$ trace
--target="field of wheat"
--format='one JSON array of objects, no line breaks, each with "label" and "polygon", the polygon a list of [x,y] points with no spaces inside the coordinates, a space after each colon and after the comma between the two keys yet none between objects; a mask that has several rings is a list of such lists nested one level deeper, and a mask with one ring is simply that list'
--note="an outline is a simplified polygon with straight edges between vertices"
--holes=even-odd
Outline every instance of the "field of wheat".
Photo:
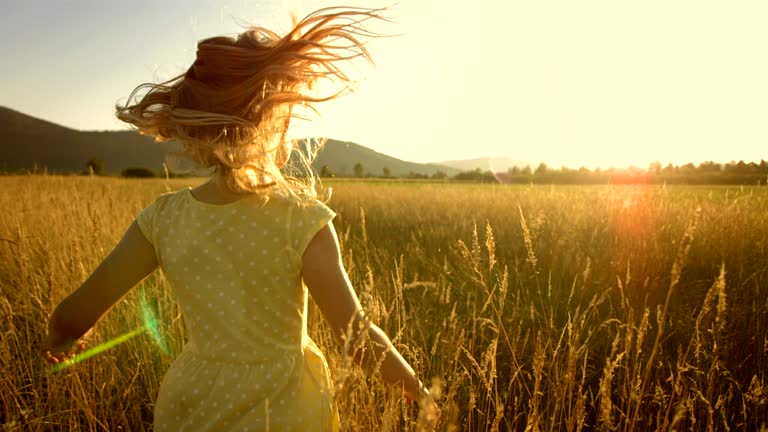
[{"label": "field of wheat", "polygon": [[[768,187],[560,186],[523,186],[340,181],[325,184],[333,190],[329,205],[340,214],[334,222],[341,240],[344,262],[365,309],[439,396],[442,430],[468,431],[693,430],[762,430],[768,421]],[[185,327],[168,285],[158,271],[146,279],[108,313],[88,337],[88,345],[97,345],[142,326],[139,297],[150,297],[156,303],[169,356],[149,334],[141,334],[93,358],[51,375],[38,352],[48,317],[56,303],[79,285],[112,248],[139,210],[163,192],[197,184],[199,180],[133,180],[91,177],[22,176],[0,178],[0,321],[0,426],[4,431],[93,430],[151,430],[153,402],[162,376],[183,343]],[[316,310],[310,309],[310,333],[326,353],[334,379],[344,430],[379,431],[417,430],[416,411],[376,377],[366,377],[341,352]]]}]

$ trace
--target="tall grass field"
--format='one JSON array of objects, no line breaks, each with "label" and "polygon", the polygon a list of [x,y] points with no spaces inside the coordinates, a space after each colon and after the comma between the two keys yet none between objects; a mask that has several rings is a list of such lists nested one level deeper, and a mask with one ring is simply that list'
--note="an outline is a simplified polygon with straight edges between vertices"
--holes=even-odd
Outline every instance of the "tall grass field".
[{"label": "tall grass field", "polygon": [[[768,187],[646,186],[530,186],[332,181],[329,205],[339,213],[334,222],[341,241],[344,262],[366,312],[391,338],[400,351],[439,397],[441,431],[717,431],[768,430]],[[140,210],[161,193],[199,184],[201,180],[133,180],[94,177],[0,176],[0,431],[151,431],[153,405],[160,381],[185,339],[184,319],[160,270],[149,276],[109,312],[86,339],[92,347],[145,327],[146,302],[156,310],[159,335],[144,330],[111,349],[53,374],[38,352],[52,308],[66,295],[78,287],[116,243]],[[375,375],[368,377],[344,356],[314,306],[310,310],[310,333],[328,357],[344,431],[418,431],[417,411]]]}]

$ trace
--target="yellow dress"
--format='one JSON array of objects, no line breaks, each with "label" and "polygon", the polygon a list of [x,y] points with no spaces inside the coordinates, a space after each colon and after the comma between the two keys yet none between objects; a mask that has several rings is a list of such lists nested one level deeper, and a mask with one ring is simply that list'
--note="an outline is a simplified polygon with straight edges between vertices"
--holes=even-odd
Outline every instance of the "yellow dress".
[{"label": "yellow dress", "polygon": [[189,338],[182,352],[175,360],[162,381],[154,411],[154,431],[336,431],[340,425],[333,399],[332,386],[325,358],[307,334],[307,292],[300,275],[303,251],[315,234],[336,215],[319,201],[303,205],[275,193],[265,205],[253,196],[228,205],[212,205],[195,200],[189,188],[162,195],[137,216],[138,225],[155,250],[160,266],[171,285],[184,316]]}]

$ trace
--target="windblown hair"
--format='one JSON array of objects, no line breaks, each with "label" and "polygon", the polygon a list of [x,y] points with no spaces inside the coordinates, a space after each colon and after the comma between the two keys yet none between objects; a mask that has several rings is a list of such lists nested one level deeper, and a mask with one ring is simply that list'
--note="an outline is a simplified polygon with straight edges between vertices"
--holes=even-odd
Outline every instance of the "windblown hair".
[{"label": "windblown hair", "polygon": [[[215,37],[199,41],[195,61],[185,73],[165,82],[142,84],[133,91],[124,106],[116,105],[118,119],[133,125],[140,133],[152,136],[158,141],[178,140],[185,148],[180,154],[204,168],[215,168],[234,192],[264,192],[274,185],[296,196],[315,197],[314,178],[310,164],[323,142],[313,146],[307,141],[303,149],[286,140],[286,133],[297,104],[316,112],[314,104],[331,100],[348,92],[353,81],[342,69],[343,64],[358,58],[374,63],[364,44],[378,35],[363,28],[362,24],[373,18],[382,19],[382,9],[348,8],[333,7],[317,10],[299,21],[293,16],[293,29],[283,36],[261,27],[250,28],[236,37]],[[339,90],[331,94],[311,96],[309,92],[322,79],[329,79],[339,85]],[[290,161],[292,165],[299,164],[300,176],[293,176],[280,171]]]}]

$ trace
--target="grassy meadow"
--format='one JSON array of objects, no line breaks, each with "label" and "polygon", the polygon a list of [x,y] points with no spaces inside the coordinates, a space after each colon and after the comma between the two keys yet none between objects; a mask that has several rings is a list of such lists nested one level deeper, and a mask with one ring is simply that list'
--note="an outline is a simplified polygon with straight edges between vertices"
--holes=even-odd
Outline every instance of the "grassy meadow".
[{"label": "grassy meadow", "polygon": [[[768,422],[768,187],[646,186],[533,186],[335,181],[324,184],[334,189],[329,205],[340,214],[334,222],[340,236],[345,264],[366,311],[391,337],[398,348],[440,397],[441,431],[543,431],[762,430]],[[18,176],[0,178],[0,420],[2,431],[94,430],[151,431],[153,402],[163,375],[172,360],[144,333],[102,354],[52,375],[37,352],[49,315],[56,303],[80,284],[111,249],[139,211],[161,193],[196,184],[199,180],[132,180],[94,177]],[[416,411],[375,377],[368,378],[343,357],[316,310],[310,310],[310,332],[329,358],[344,430],[379,431],[417,430]],[[180,351],[185,335],[183,321],[166,281],[157,271],[140,284],[99,323],[87,339],[94,346],[142,326],[139,296],[155,297],[171,352]]]}]

